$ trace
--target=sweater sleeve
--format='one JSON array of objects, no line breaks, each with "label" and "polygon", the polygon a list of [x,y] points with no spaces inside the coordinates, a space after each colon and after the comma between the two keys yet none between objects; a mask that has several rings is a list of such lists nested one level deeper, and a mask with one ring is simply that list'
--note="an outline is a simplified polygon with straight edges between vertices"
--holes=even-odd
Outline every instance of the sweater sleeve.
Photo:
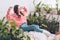
[{"label": "sweater sleeve", "polygon": [[7,20],[10,20],[11,19],[11,15],[10,14],[11,8],[9,8],[6,15]]},{"label": "sweater sleeve", "polygon": [[24,15],[26,15],[27,11],[27,8],[26,7],[22,7],[22,9],[21,10]]}]

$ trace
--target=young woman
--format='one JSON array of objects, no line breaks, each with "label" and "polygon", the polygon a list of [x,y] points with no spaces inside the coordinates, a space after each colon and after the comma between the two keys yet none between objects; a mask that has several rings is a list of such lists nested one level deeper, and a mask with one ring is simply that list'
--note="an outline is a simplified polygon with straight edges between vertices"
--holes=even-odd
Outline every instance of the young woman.
[{"label": "young woman", "polygon": [[12,14],[10,14],[10,12],[12,8],[12,7],[9,8],[6,15],[7,20],[14,20],[16,24],[16,26],[21,28],[25,31],[35,31],[39,32],[44,33],[48,36],[51,34],[47,31],[43,29],[39,28],[39,26],[37,25],[27,25],[27,20],[26,16],[27,10],[25,7],[20,7],[19,5],[15,5],[14,8],[14,13]]}]

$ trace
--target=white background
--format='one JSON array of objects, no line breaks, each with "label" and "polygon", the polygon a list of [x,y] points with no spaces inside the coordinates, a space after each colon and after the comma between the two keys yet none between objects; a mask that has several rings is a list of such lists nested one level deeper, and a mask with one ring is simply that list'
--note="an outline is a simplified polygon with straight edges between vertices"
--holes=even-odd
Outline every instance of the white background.
[{"label": "white background", "polygon": [[[26,6],[28,10],[28,12],[26,13],[28,13],[33,10],[34,10],[34,7],[32,2],[34,1],[32,0],[0,0],[0,19],[2,19],[2,17],[6,15],[7,9],[11,6],[15,6],[13,5],[18,4],[22,6]],[[43,2],[48,4],[52,5],[53,9],[55,6],[55,2],[56,4],[55,0],[43,0],[42,1]],[[40,1],[42,0],[40,0],[37,0],[34,2],[38,3]],[[60,6],[60,5],[59,3],[59,8]],[[60,0],[58,1],[60,2]]]}]

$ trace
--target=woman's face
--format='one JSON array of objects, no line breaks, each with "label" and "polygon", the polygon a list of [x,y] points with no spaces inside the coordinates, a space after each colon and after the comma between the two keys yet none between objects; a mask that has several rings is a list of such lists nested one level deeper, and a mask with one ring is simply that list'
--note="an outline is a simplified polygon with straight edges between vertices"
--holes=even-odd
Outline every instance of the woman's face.
[{"label": "woman's face", "polygon": [[19,5],[18,8],[18,13],[20,13],[21,9]]},{"label": "woman's face", "polygon": [[20,16],[21,14],[20,13],[21,9],[20,5],[19,7],[18,5],[18,12]]}]

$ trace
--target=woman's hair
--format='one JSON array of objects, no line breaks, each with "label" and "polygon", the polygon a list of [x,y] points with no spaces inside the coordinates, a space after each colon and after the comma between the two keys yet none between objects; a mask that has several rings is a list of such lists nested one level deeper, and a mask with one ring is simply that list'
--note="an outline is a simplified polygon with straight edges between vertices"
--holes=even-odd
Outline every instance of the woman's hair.
[{"label": "woman's hair", "polygon": [[17,16],[20,17],[19,13],[18,12],[18,6],[20,5],[15,5],[14,8],[14,14],[15,12]]}]

